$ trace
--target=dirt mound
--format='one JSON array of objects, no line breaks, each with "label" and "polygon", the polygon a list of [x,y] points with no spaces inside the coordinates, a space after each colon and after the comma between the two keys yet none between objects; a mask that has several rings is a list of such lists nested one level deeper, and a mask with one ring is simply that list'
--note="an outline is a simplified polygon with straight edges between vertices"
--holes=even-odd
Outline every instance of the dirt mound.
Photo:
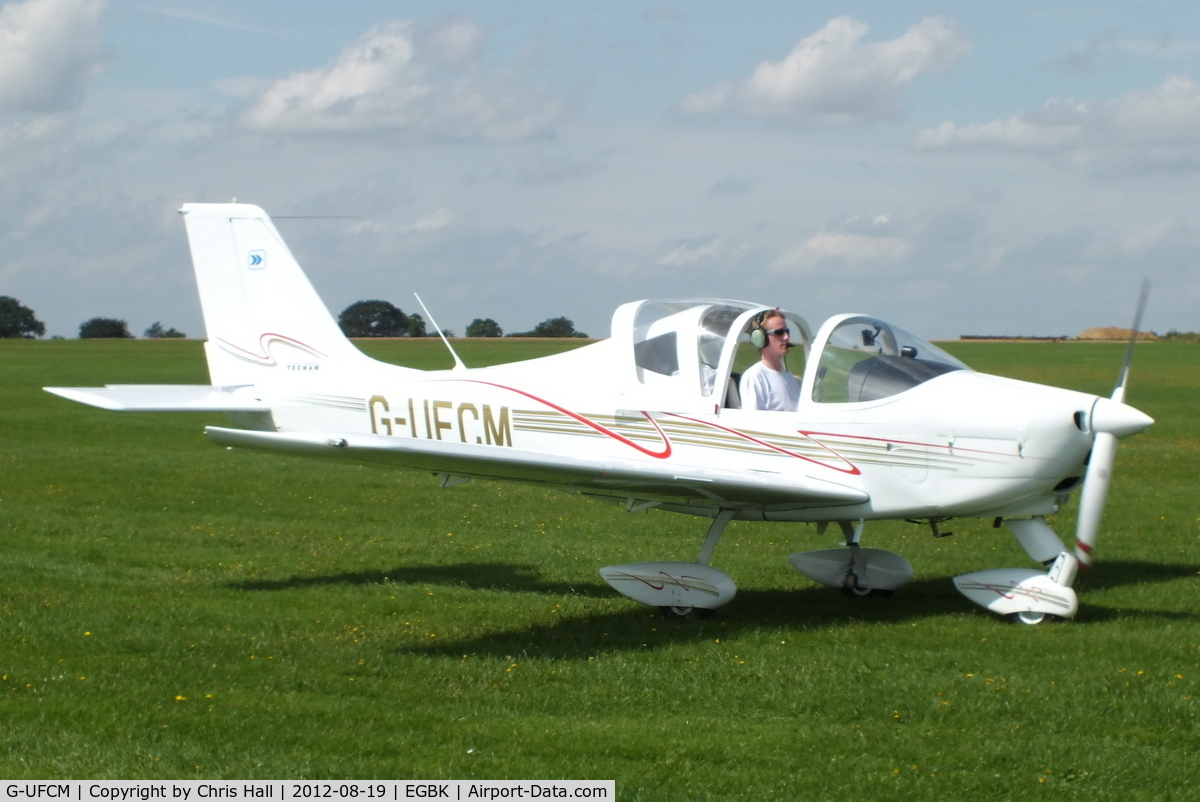
[{"label": "dirt mound", "polygon": [[[1128,341],[1132,333],[1131,329],[1112,327],[1092,327],[1077,336],[1078,340],[1113,340]],[[1157,339],[1156,335],[1150,332],[1138,332],[1138,340],[1150,340]]]}]

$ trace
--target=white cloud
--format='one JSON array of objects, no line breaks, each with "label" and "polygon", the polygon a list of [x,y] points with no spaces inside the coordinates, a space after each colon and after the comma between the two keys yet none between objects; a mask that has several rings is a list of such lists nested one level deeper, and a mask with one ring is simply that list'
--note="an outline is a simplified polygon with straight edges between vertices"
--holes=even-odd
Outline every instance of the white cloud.
[{"label": "white cloud", "polygon": [[787,57],[778,62],[763,62],[745,82],[722,84],[686,97],[679,106],[682,113],[695,115],[728,113],[772,117],[792,117],[836,124],[861,123],[902,115],[906,91],[919,74],[946,72],[970,50],[970,43],[953,22],[938,16],[926,18],[895,39],[864,44],[867,25],[848,16],[831,19],[821,30],[801,40]]},{"label": "white cloud", "polygon": [[385,132],[413,141],[452,140],[522,140],[547,132],[563,113],[563,102],[546,91],[531,91],[520,85],[520,75],[514,70],[487,70],[479,64],[484,32],[477,24],[464,18],[421,30],[406,22],[392,22],[373,28],[324,67],[291,74],[271,84],[243,111],[240,121],[244,127],[265,132],[321,134]]},{"label": "white cloud", "polygon": [[70,127],[65,114],[44,114],[36,117],[7,124],[0,124],[0,153],[11,159],[10,154],[14,148],[26,145],[60,141]]},{"label": "white cloud", "polygon": [[929,151],[989,147],[1048,156],[1067,164],[1106,168],[1135,166],[1140,167],[1200,168],[1200,85],[1188,77],[1174,77],[1151,89],[1136,91],[1111,100],[1052,99],[1041,109],[983,123],[960,125],[948,121],[920,132],[913,143],[918,150]]},{"label": "white cloud", "polygon": [[783,251],[771,264],[772,271],[788,273],[809,273],[822,264],[830,261],[849,266],[894,264],[902,261],[912,250],[912,244],[907,240],[894,236],[861,234],[833,231],[823,231],[814,235],[801,245]]},{"label": "white cloud", "polygon": [[1166,58],[1183,58],[1192,57],[1200,52],[1200,39],[1177,39],[1169,37],[1163,37],[1155,40],[1130,40],[1118,42],[1115,47],[1121,54]]},{"label": "white cloud", "polygon": [[756,178],[746,176],[726,175],[715,182],[709,189],[710,194],[728,197],[746,195],[750,194],[756,189],[758,182]]},{"label": "white cloud", "polygon": [[1058,68],[1067,72],[1092,73],[1117,66],[1131,59],[1185,60],[1193,58],[1200,50],[1200,40],[1175,38],[1165,35],[1156,39],[1118,39],[1113,31],[1108,30],[1072,48],[1065,57],[1055,63]]},{"label": "white cloud", "polygon": [[455,215],[453,211],[447,208],[440,208],[418,218],[407,230],[419,233],[426,233],[436,231],[451,225],[455,220]]},{"label": "white cloud", "polygon": [[385,247],[397,247],[402,240],[436,233],[458,223],[458,215],[450,208],[440,207],[414,217],[385,214],[380,216],[357,219],[346,228],[356,237],[369,236],[377,241],[389,243]]},{"label": "white cloud", "polygon": [[1189,250],[1195,252],[1198,238],[1196,234],[1185,220],[1178,218],[1169,218],[1151,222],[1124,232],[1117,245],[1113,246],[1113,251],[1125,256],[1150,259],[1162,256],[1164,252],[1185,253]]},{"label": "white cloud", "polygon": [[1056,152],[1077,146],[1081,138],[1080,126],[1074,121],[1062,120],[1055,122],[1051,121],[1052,113],[1044,117],[1035,114],[1016,116],[980,124],[961,126],[945,121],[933,128],[921,131],[914,142],[918,150],[932,150],[989,146],[1003,147],[1026,151],[1043,151]]},{"label": "white cloud", "polygon": [[515,173],[519,182],[526,185],[547,185],[558,184],[577,179],[588,178],[598,175],[606,169],[612,155],[612,149],[606,149],[581,158],[558,156],[542,151],[536,153]]},{"label": "white cloud", "polygon": [[102,71],[105,59],[101,31],[100,18],[105,6],[104,0],[28,0],[8,4],[0,8],[0,111],[51,113],[73,108],[81,101],[86,80]]},{"label": "white cloud", "polygon": [[232,17],[205,12],[192,8],[168,8],[142,7],[144,12],[170,18],[238,32],[263,33],[262,29],[246,24]]},{"label": "white cloud", "polygon": [[666,266],[681,266],[711,259],[721,254],[724,250],[724,245],[716,237],[708,237],[697,241],[682,242],[675,246],[671,251],[660,258],[658,264]]}]

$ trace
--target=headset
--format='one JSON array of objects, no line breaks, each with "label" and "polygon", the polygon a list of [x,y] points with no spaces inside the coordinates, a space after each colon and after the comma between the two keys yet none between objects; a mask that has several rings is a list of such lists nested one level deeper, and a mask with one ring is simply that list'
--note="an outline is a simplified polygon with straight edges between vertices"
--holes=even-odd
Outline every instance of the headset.
[{"label": "headset", "polygon": [[749,336],[750,343],[757,349],[761,351],[769,341],[769,337],[763,325],[766,318],[771,317],[782,316],[778,308],[763,310],[754,317]]}]

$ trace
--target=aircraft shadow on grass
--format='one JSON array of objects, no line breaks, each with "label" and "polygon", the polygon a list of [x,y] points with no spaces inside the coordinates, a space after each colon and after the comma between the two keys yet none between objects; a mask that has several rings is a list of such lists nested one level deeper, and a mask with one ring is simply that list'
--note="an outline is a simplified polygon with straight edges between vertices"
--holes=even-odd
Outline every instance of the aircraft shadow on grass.
[{"label": "aircraft shadow on grass", "polygon": [[574,595],[592,598],[613,596],[610,587],[596,583],[547,582],[542,579],[536,567],[529,565],[477,563],[451,565],[395,567],[389,570],[375,570],[319,576],[296,576],[281,580],[255,580],[230,584],[233,589],[252,591],[269,591],[337,585],[374,585],[383,584],[448,586],[483,591],[506,591],[552,595]]},{"label": "aircraft shadow on grass", "polygon": [[[857,624],[897,624],[946,615],[972,616],[991,621],[964,603],[948,576],[914,580],[892,596],[850,597],[823,587],[740,589],[734,602],[707,618],[682,618],[625,602],[606,585],[595,583],[546,582],[532,565],[470,563],[444,566],[414,566],[277,580],[256,580],[230,584],[231,588],[253,592],[314,588],[325,586],[390,584],[447,586],[483,592],[494,591],[613,600],[622,609],[591,615],[571,615],[553,623],[499,631],[479,637],[447,641],[415,649],[397,649],[403,653],[461,657],[465,654],[504,657],[519,655],[585,660],[604,653],[653,650],[679,643],[703,641],[717,635],[729,637],[766,628],[789,627],[801,632]],[[1198,577],[1200,566],[1117,560],[1099,565],[1087,574],[1086,587],[1098,591],[1138,584],[1158,583]],[[1192,612],[1107,607],[1084,602],[1074,625],[1102,623],[1122,618],[1192,621],[1200,618]],[[481,598],[481,614],[487,605]]]},{"label": "aircraft shadow on grass", "polygon": [[1101,561],[1086,572],[1080,582],[1083,590],[1109,590],[1132,585],[1174,581],[1179,579],[1200,577],[1200,565],[1171,564],[1142,561]]},{"label": "aircraft shadow on grass", "polygon": [[[1096,565],[1086,573],[1080,583],[1083,592],[1112,590],[1133,585],[1145,585],[1190,579],[1195,580],[1200,579],[1200,565],[1156,563],[1144,561],[1106,561]],[[1200,619],[1199,615],[1184,611],[1148,610],[1133,608],[1112,608],[1093,604],[1081,603],[1077,623],[1101,623],[1121,618],[1138,618],[1187,621]]]}]

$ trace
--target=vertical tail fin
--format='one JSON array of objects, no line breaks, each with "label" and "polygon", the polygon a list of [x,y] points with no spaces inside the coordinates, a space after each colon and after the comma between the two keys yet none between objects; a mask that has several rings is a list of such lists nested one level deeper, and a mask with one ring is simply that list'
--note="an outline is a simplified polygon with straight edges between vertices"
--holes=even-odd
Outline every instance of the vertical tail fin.
[{"label": "vertical tail fin", "polygon": [[184,216],[208,338],[205,350],[213,385],[268,385],[316,371],[327,373],[336,366],[366,360],[341,331],[263,209],[247,204],[185,204],[180,211]]}]

